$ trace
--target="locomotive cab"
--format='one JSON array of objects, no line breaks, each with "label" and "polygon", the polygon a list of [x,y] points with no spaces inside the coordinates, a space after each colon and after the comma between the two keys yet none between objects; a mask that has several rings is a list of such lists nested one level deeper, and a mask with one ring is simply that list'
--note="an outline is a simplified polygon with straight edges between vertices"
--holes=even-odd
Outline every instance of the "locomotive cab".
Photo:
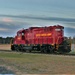
[{"label": "locomotive cab", "polygon": [[23,30],[19,31],[17,33],[17,39],[20,39],[20,41],[23,40],[25,40],[25,31]]},{"label": "locomotive cab", "polygon": [[25,43],[25,30],[19,30],[16,35],[14,39],[13,40],[11,47],[12,50],[16,50],[17,51],[21,49],[21,48]]},{"label": "locomotive cab", "polygon": [[17,35],[19,37],[23,40],[25,40],[24,34],[25,35],[24,31],[20,31],[22,32],[18,32]]}]

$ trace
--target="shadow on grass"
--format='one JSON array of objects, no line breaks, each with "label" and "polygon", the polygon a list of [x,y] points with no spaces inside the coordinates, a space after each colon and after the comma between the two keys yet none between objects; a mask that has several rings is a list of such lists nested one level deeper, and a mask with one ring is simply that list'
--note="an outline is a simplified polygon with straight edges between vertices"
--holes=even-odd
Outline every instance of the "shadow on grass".
[{"label": "shadow on grass", "polygon": [[3,66],[0,66],[0,74],[10,74],[14,75],[15,73],[11,70],[10,70]]}]

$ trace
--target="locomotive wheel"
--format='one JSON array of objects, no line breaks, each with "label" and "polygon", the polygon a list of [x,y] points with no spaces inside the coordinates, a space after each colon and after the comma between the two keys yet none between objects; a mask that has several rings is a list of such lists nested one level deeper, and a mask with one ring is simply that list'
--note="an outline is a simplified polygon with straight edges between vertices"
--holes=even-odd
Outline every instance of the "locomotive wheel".
[{"label": "locomotive wheel", "polygon": [[17,51],[19,51],[18,47],[15,47],[15,51],[19,52]]},{"label": "locomotive wheel", "polygon": [[44,49],[44,53],[49,53],[47,46],[45,46]]},{"label": "locomotive wheel", "polygon": [[26,50],[27,53],[30,53],[32,51],[30,50]]},{"label": "locomotive wheel", "polygon": [[46,47],[41,47],[41,52],[43,53],[47,53]]},{"label": "locomotive wheel", "polygon": [[49,45],[51,46],[48,46],[48,52],[50,53],[54,53],[54,49],[53,46]]},{"label": "locomotive wheel", "polygon": [[17,51],[17,46],[15,45],[14,44],[11,48],[12,51]]},{"label": "locomotive wheel", "polygon": [[45,46],[44,45],[41,49],[41,52],[44,53],[53,53],[54,51],[53,47],[49,45]]},{"label": "locomotive wheel", "polygon": [[48,53],[49,52],[45,49],[44,48],[44,53]]},{"label": "locomotive wheel", "polygon": [[14,46],[15,51],[19,52],[17,51],[19,51],[19,47],[18,46]]}]

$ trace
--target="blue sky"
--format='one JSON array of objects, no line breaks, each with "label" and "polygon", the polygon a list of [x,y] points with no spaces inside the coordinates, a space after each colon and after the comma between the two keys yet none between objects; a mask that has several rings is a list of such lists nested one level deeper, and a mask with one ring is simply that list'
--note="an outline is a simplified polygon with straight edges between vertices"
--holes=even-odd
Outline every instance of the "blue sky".
[{"label": "blue sky", "polygon": [[75,36],[75,0],[0,0],[0,36],[6,37],[9,36],[15,36],[15,35],[17,31],[18,30],[24,28],[28,28],[34,26],[46,26],[55,25],[59,24],[65,27],[65,36],[73,36],[71,37]]}]

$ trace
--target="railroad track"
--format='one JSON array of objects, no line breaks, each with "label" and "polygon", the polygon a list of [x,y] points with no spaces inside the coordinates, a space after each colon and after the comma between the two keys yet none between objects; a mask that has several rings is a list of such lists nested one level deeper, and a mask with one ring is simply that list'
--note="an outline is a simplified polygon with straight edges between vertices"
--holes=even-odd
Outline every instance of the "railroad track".
[{"label": "railroad track", "polygon": [[54,55],[65,56],[75,56],[75,54],[71,54],[69,53],[67,54],[52,54]]},{"label": "railroad track", "polygon": [[0,52],[13,52],[10,50],[2,50],[1,48]]},{"label": "railroad track", "polygon": [[[35,52],[30,52],[32,53],[28,53],[29,54],[43,54],[48,55],[52,55],[65,56],[75,56],[75,54],[74,54],[70,53],[72,54],[68,53],[64,54],[54,53],[55,54],[51,53],[53,54],[47,53]],[[0,52],[7,52],[5,53],[10,52],[16,53],[14,52],[19,53],[21,54],[22,53],[22,54],[25,53],[27,54],[27,53],[27,52],[19,52],[15,51],[7,50],[0,50]]]}]

